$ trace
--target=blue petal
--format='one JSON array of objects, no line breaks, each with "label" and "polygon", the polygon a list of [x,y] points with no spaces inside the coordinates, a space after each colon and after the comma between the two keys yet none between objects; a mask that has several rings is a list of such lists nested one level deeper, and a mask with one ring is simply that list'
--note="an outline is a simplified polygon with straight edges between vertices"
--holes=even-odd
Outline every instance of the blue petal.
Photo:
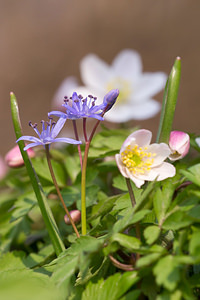
[{"label": "blue petal", "polygon": [[48,113],[48,116],[55,115],[53,116],[61,117],[67,119],[67,114],[64,113],[59,111],[52,111]]},{"label": "blue petal", "polygon": [[25,151],[29,149],[30,148],[41,145],[44,145],[40,142],[41,143],[37,142],[39,143],[32,143],[26,146],[26,148],[25,146],[23,150]]},{"label": "blue petal", "polygon": [[22,136],[15,142],[17,142],[21,140],[29,141],[32,142],[41,143],[41,140],[33,136]]},{"label": "blue petal", "polygon": [[83,142],[79,141],[69,138],[57,138],[51,141],[54,142],[63,142],[71,144],[83,144],[81,143]]},{"label": "blue petal", "polygon": [[97,119],[101,121],[102,120],[104,120],[104,118],[97,114],[91,114],[86,117],[93,118]]},{"label": "blue petal", "polygon": [[62,118],[62,116],[57,122],[51,133],[51,137],[54,139],[59,133],[63,127],[66,121],[66,118]]}]

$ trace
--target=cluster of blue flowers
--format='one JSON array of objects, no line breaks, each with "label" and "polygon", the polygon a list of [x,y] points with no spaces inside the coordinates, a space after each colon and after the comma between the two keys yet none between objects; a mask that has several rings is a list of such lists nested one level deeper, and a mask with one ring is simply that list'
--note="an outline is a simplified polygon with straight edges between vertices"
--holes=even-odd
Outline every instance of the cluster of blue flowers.
[{"label": "cluster of blue flowers", "polygon": [[[36,146],[41,145],[45,146],[55,142],[62,142],[72,144],[80,144],[83,142],[68,138],[56,138],[60,132],[64,125],[67,119],[74,120],[84,118],[94,118],[98,120],[103,120],[104,113],[108,111],[114,104],[119,94],[119,90],[115,89],[107,93],[104,98],[102,104],[98,105],[95,104],[96,98],[91,95],[84,99],[81,95],[78,95],[75,91],[71,98],[65,97],[63,106],[66,108],[66,113],[58,111],[53,111],[48,114],[49,118],[49,122],[41,121],[42,125],[42,129],[41,134],[37,128],[37,124],[32,124],[30,121],[29,124],[34,130],[37,134],[39,138],[32,136],[23,136],[18,139],[17,142],[21,140],[32,142],[32,143],[27,145],[23,150],[28,150],[28,149]],[[59,117],[57,122],[52,122],[52,115]]]}]

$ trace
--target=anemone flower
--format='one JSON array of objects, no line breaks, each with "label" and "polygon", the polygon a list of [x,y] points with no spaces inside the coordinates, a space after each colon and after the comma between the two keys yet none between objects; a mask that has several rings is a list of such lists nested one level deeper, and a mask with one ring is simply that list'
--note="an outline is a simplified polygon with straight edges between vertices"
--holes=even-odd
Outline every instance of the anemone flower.
[{"label": "anemone flower", "polygon": [[66,119],[60,118],[57,122],[52,122],[52,118],[49,118],[49,122],[42,121],[41,120],[42,126],[42,132],[40,133],[37,128],[37,124],[33,125],[30,121],[29,124],[32,127],[39,137],[39,138],[32,136],[23,136],[19,138],[16,142],[23,140],[31,142],[33,142],[24,147],[24,151],[36,146],[41,145],[45,146],[55,142],[62,142],[72,144],[81,144],[81,142],[73,139],[67,138],[56,138],[57,136],[60,132],[65,123]]},{"label": "anemone flower", "polygon": [[168,145],[164,143],[156,144],[150,144],[152,136],[151,132],[145,129],[141,129],[132,133],[125,141],[122,146],[119,154],[115,156],[118,168],[123,176],[132,180],[139,189],[146,181],[153,181],[155,180],[160,181],[165,179],[169,177],[173,177],[176,171],[174,166],[169,163],[163,161],[170,155],[171,151]]},{"label": "anemone flower", "polygon": [[[142,72],[142,62],[139,53],[133,50],[125,49],[118,54],[114,59],[111,65],[109,65],[94,54],[89,54],[82,59],[80,63],[80,68],[81,78],[84,85],[76,88],[77,92],[83,94],[95,94],[100,100],[110,89],[119,89],[120,95],[116,104],[105,116],[105,120],[119,123],[128,121],[132,119],[138,120],[142,120],[150,118],[156,115],[160,109],[160,103],[153,99],[154,95],[161,91],[165,85],[167,77],[163,72]],[[63,94],[66,86],[66,94],[71,94],[73,88],[76,83],[69,78],[69,80],[66,79],[62,84],[62,90]],[[56,94],[56,95],[60,95],[60,88]]]}]

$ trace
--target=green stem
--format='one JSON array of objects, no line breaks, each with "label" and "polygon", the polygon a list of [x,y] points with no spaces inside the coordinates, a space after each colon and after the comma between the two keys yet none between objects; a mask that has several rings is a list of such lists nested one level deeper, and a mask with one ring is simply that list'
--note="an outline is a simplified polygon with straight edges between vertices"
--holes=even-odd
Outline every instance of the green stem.
[{"label": "green stem", "polygon": [[[31,183],[36,196],[41,213],[49,235],[56,254],[57,256],[65,250],[65,247],[62,241],[60,233],[55,221],[53,215],[43,191],[41,185],[35,172],[30,161],[26,151],[23,150],[25,146],[24,142],[23,141],[19,141],[18,143],[24,162],[28,174],[30,178]],[[17,139],[22,136],[22,132],[18,106],[16,98],[14,94],[10,93],[11,108],[12,116],[13,123],[16,136]]]},{"label": "green stem", "polygon": [[172,127],[174,116],[177,100],[180,81],[181,71],[181,61],[180,57],[177,57],[173,66],[166,85],[165,90],[163,102],[161,115],[158,133],[157,138],[157,142],[162,142],[167,143],[169,142],[169,138]]},{"label": "green stem", "polygon": [[[129,178],[126,178],[126,182],[130,197],[133,209],[135,207],[136,203],[134,193],[132,188],[131,183]],[[135,225],[136,237],[140,240],[141,240],[140,227],[139,223],[136,223]],[[136,259],[137,261],[140,257],[140,254],[138,253],[136,253]]]},{"label": "green stem", "polygon": [[[87,139],[86,126],[86,118],[84,118],[83,121],[83,129],[85,140],[85,149],[82,167],[81,187],[81,217],[82,231],[82,235],[86,235],[87,231],[86,212],[86,173],[88,156],[90,144],[91,142],[95,132],[100,122],[98,119],[89,137],[89,139]],[[105,109],[101,116],[103,116],[107,110],[108,104]]]},{"label": "green stem", "polygon": [[53,182],[55,187],[60,200],[68,217],[75,232],[78,238],[80,238],[80,236],[75,224],[66,206],[62,196],[59,188],[57,182],[53,169],[51,162],[49,149],[49,145],[45,145],[46,155],[49,168],[52,178]]},{"label": "green stem", "polygon": [[134,207],[136,203],[133,191],[131,185],[130,179],[129,178],[125,178],[126,180],[126,182],[129,193],[132,205],[132,207]]},{"label": "green stem", "polygon": [[87,141],[85,145],[85,149],[82,168],[81,186],[81,217],[82,231],[82,235],[86,235],[87,231],[86,214],[86,176],[87,162],[89,149],[90,143],[90,141]]}]

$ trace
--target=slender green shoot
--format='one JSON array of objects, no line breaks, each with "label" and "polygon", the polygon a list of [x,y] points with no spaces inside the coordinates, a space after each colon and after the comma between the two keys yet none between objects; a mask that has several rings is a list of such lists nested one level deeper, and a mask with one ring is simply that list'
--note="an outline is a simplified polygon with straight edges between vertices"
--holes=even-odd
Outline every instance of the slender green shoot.
[{"label": "slender green shoot", "polygon": [[[38,178],[33,168],[26,151],[23,150],[25,146],[24,141],[19,141],[18,143],[24,162],[28,174],[38,202],[44,222],[46,226],[48,233],[57,256],[65,250],[65,247],[60,234],[59,230],[57,226],[51,210],[49,206],[46,198]],[[14,94],[10,93],[11,108],[12,116],[13,123],[16,136],[16,140],[22,136],[22,132],[18,106],[16,98]]]},{"label": "slender green shoot", "polygon": [[157,138],[157,142],[161,142],[168,143],[170,134],[172,128],[174,116],[177,100],[179,88],[181,73],[181,61],[180,57],[177,57],[173,66],[170,74],[166,84],[162,108],[160,121],[158,133]]}]

